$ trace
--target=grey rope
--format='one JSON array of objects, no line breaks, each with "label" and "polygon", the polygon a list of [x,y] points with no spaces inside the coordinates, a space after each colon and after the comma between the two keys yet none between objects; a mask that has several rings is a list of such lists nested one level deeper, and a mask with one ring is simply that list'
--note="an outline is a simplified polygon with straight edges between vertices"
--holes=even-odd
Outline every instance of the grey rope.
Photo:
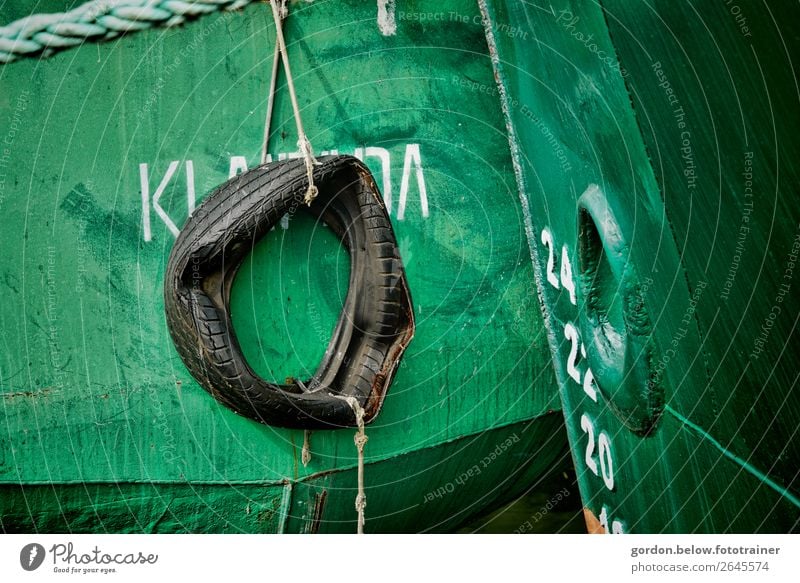
[{"label": "grey rope", "polygon": [[308,188],[305,197],[305,203],[310,206],[319,191],[313,181],[313,165],[318,163],[314,157],[311,145],[304,131],[299,107],[292,76],[284,37],[281,24],[282,20],[276,0],[272,0],[270,4],[276,29],[277,43],[280,51],[285,72],[298,134],[298,147],[304,159],[308,178]]},{"label": "grey rope", "polygon": [[147,29],[156,26],[170,27],[178,25],[190,18],[221,10],[238,10],[255,0],[93,0],[67,12],[31,15],[0,27],[0,63],[10,63],[22,57],[40,54],[47,57],[54,52],[81,44],[89,40],[100,41],[114,38],[125,33]]}]

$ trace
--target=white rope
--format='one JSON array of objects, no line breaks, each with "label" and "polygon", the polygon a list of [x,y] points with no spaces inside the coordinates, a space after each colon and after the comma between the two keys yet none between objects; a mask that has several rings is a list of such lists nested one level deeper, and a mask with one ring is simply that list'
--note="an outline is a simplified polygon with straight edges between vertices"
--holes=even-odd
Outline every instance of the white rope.
[{"label": "white rope", "polygon": [[276,29],[277,40],[287,80],[298,136],[298,147],[305,161],[308,181],[308,186],[304,201],[309,206],[317,195],[318,190],[313,181],[313,165],[318,164],[314,157],[312,147],[304,131],[299,107],[292,76],[284,37],[281,24],[281,17],[276,0],[270,2]]},{"label": "white rope", "polygon": [[364,411],[354,398],[356,417],[357,415],[358,430],[354,436],[354,440],[358,453],[358,492],[355,501],[355,508],[358,514],[358,521],[357,534],[364,534],[365,517],[366,497],[364,483],[364,447],[368,439],[365,432],[364,417]]},{"label": "white rope", "polygon": [[[266,164],[268,153],[268,145],[271,128],[271,123],[274,106],[274,99],[275,95],[280,57],[280,45],[276,42],[274,48],[272,67],[267,107],[264,130],[264,134],[261,157],[261,164]],[[288,14],[288,10],[286,4],[286,0],[281,0],[279,25],[282,31],[283,20]]]},{"label": "white rope", "polygon": [[332,395],[347,402],[355,413],[357,425],[357,431],[354,437],[354,442],[356,446],[358,454],[358,475],[357,479],[358,489],[355,501],[355,508],[358,515],[357,530],[357,534],[364,534],[366,499],[364,480],[364,447],[368,439],[365,432],[364,410],[355,397],[350,396]]},{"label": "white rope", "polygon": [[304,467],[306,467],[311,460],[310,441],[311,431],[306,429],[304,432],[304,440],[301,455],[301,460]]},{"label": "white rope", "polygon": [[156,26],[170,27],[183,23],[189,18],[221,10],[238,10],[255,0],[93,0],[67,12],[31,15],[0,27],[0,63],[10,63],[22,57],[40,54],[47,57],[54,52],[92,40],[100,41],[114,38],[125,33],[147,29]]}]

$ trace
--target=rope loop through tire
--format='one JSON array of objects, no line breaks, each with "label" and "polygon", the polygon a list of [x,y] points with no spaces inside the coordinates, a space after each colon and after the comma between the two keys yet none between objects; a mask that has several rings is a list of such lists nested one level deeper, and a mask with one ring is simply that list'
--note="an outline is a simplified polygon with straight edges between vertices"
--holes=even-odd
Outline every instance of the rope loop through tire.
[{"label": "rope loop through tire", "polygon": [[[364,422],[369,423],[378,413],[402,355],[414,333],[413,306],[389,217],[377,186],[367,167],[351,156],[330,156],[321,158],[312,171],[320,193],[308,207],[303,203],[308,183],[304,161],[295,159],[262,165],[233,178],[214,191],[190,217],[177,239],[168,262],[165,280],[165,308],[168,327],[178,353],[195,379],[215,398],[242,415],[269,425],[309,429],[357,426],[356,414],[348,401],[352,396],[364,410]],[[243,357],[230,318],[230,292],[237,270],[254,245],[286,215],[302,208],[327,224],[335,232],[350,253],[351,267],[348,293],[330,343],[312,379],[287,386],[270,383],[256,375]]]}]

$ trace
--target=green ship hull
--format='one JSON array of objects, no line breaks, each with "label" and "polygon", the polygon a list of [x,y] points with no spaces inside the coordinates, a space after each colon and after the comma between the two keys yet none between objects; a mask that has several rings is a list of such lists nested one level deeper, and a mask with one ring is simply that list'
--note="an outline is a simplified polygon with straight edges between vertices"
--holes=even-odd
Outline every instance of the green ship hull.
[{"label": "green ship hull", "polygon": [[[378,418],[366,429],[367,532],[450,531],[536,487],[546,489],[568,465],[575,468],[589,532],[794,532],[800,528],[797,357],[800,308],[794,275],[800,247],[797,157],[800,107],[792,62],[799,43],[783,24],[797,20],[797,8],[786,1],[763,11],[733,2],[695,3],[566,0],[548,4],[499,0],[392,3],[293,2],[284,26],[306,130],[316,151],[356,155],[371,168],[388,207],[415,307],[416,330]],[[0,205],[5,221],[0,269],[7,299],[0,309],[5,344],[0,359],[0,514],[5,531],[214,532],[354,532],[357,473],[353,430],[310,432],[267,427],[236,415],[206,394],[187,372],[167,334],[162,293],[165,266],[175,237],[189,214],[218,184],[259,163],[275,35],[268,6],[252,4],[239,11],[209,14],[176,27],[154,27],[40,58],[20,58],[0,67],[0,99],[8,121],[0,129]],[[268,381],[308,377],[321,358],[347,291],[348,257],[332,232],[300,214],[259,242],[237,277],[231,300],[236,332],[251,366]],[[296,155],[297,139],[284,77],[279,77],[269,149],[273,160]],[[1,21],[12,22],[29,12],[6,8]],[[53,1],[44,8],[65,11],[72,4]],[[304,440],[312,460],[302,463]]]},{"label": "green ship hull", "polygon": [[800,339],[796,328],[800,311],[796,265],[800,244],[800,214],[797,203],[800,106],[793,63],[800,46],[788,23],[798,20],[798,5],[781,1],[764,8],[737,2],[642,3],[617,0],[575,1],[544,3],[489,1],[482,5],[519,174],[523,204],[530,209],[529,239],[580,489],[591,532],[792,532],[800,529],[800,455],[796,428],[800,405],[796,368]]},{"label": "green ship hull", "polygon": [[[0,519],[4,531],[213,532],[356,532],[356,452],[352,430],[310,432],[308,465],[302,464],[303,431],[272,428],[236,415],[203,391],[181,363],[167,332],[162,291],[165,266],[178,229],[207,194],[227,178],[259,163],[275,35],[268,5],[253,4],[239,11],[213,13],[176,27],[154,27],[99,43],[89,43],[43,58],[22,58],[0,67],[1,133],[6,139],[2,168],[3,255],[0,263],[4,292],[0,362]],[[501,107],[495,96],[465,91],[462,80],[495,83],[477,4],[453,2],[439,7],[467,13],[475,24],[457,29],[405,21],[389,36],[376,18],[375,4],[355,2],[292,3],[284,29],[306,130],[315,150],[360,156],[372,169],[390,212],[415,306],[416,331],[378,417],[368,428],[365,452],[366,532],[448,531],[513,499],[569,465],[565,432],[536,291]],[[332,232],[300,213],[261,240],[239,272],[232,293],[233,322],[242,348],[253,369],[268,380],[310,376],[323,354],[347,290],[348,257]],[[269,151],[274,160],[295,153],[297,139],[283,73],[279,76]],[[28,15],[24,7],[5,8],[4,22]],[[72,4],[53,2],[36,10],[65,11]]]}]

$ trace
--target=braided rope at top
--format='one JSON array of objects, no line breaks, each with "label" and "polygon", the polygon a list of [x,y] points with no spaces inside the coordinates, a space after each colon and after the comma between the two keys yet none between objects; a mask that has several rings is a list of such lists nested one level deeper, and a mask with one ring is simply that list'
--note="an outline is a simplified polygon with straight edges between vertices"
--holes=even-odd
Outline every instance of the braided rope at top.
[{"label": "braided rope at top", "polygon": [[171,27],[181,24],[187,19],[222,10],[233,11],[241,8],[255,0],[93,0],[67,12],[30,15],[0,28],[0,64],[14,61],[22,57],[39,55],[48,56],[55,52],[90,41],[103,41],[130,32],[143,30],[157,26]]}]

